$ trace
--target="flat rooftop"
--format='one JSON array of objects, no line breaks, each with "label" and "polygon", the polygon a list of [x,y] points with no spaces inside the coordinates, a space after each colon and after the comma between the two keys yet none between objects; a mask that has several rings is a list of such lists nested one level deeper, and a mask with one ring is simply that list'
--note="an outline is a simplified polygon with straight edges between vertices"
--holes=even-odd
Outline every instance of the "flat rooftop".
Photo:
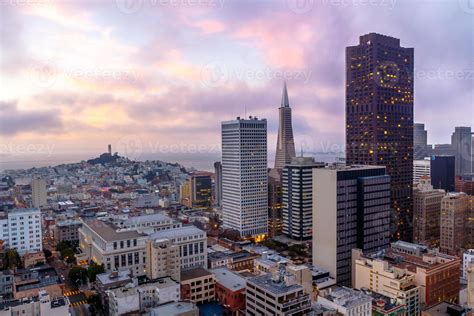
[{"label": "flat rooftop", "polygon": [[104,285],[107,285],[128,280],[131,280],[130,274],[130,270],[118,270],[120,271],[102,273],[97,275],[96,277],[99,282]]},{"label": "flat rooftop", "polygon": [[185,281],[188,280],[202,277],[206,276],[210,276],[214,274],[213,273],[201,267],[197,267],[197,268],[188,269],[184,270],[181,271],[181,281]]},{"label": "flat rooftop", "polygon": [[325,293],[320,296],[340,306],[343,306],[347,308],[352,308],[366,303],[372,301],[372,297],[367,295],[360,291],[345,287],[336,286],[331,288]]},{"label": "flat rooftop", "polygon": [[288,285],[283,281],[279,282],[273,281],[271,273],[259,276],[248,279],[248,282],[254,284],[258,288],[265,290],[267,292],[277,295],[282,295],[286,293],[291,292],[302,289],[304,288],[300,285],[296,284]]},{"label": "flat rooftop", "polygon": [[95,219],[87,220],[83,222],[98,235],[106,241],[109,242],[117,240],[132,239],[142,237],[147,235],[141,234],[134,230],[124,231],[117,232],[118,227],[108,222]]},{"label": "flat rooftop", "polygon": [[246,279],[241,276],[237,274],[226,268],[216,268],[211,270],[210,270],[215,276],[216,277],[216,281],[226,288],[233,291],[238,291],[246,288]]},{"label": "flat rooftop", "polygon": [[202,234],[204,238],[206,237],[206,233],[198,228],[192,225],[188,225],[190,226],[184,226],[168,230],[164,230],[156,232],[150,235],[150,239],[168,239],[179,238],[188,237],[196,235],[200,235]]},{"label": "flat rooftop", "polygon": [[150,311],[150,315],[152,316],[171,315],[180,315],[180,314],[192,312],[192,311],[197,310],[197,308],[195,304],[191,302],[186,302],[180,301],[182,302],[170,302],[151,309]]}]

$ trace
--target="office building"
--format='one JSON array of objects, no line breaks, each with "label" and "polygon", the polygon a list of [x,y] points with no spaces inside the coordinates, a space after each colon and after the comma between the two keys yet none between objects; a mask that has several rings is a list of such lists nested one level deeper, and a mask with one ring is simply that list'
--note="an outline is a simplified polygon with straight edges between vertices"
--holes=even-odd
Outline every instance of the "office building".
[{"label": "office building", "polygon": [[268,179],[268,233],[269,237],[272,237],[278,235],[282,232],[283,227],[282,204],[282,185],[280,177],[275,177],[270,171]]},{"label": "office building", "polygon": [[149,238],[146,234],[138,232],[137,230],[123,230],[119,227],[109,222],[95,219],[93,220],[83,220],[82,226],[79,230],[79,245],[82,251],[81,259],[89,261],[91,260],[98,264],[104,264],[105,270],[109,272],[120,269],[128,269],[132,271],[133,276],[141,276],[145,275],[145,241]]},{"label": "office building", "polygon": [[416,284],[419,288],[420,296],[420,304],[422,309],[430,307],[442,301],[457,301],[460,289],[460,271],[461,265],[460,258],[440,253],[436,250],[431,250],[424,246],[400,241],[392,244],[379,259],[386,260],[398,268],[406,269],[415,275]]},{"label": "office building", "polygon": [[213,301],[215,298],[215,277],[213,273],[201,267],[196,268],[188,269],[181,271],[181,281],[180,285],[181,293],[181,299],[186,301],[190,301],[197,304],[207,303]]},{"label": "office building", "polygon": [[338,286],[334,286],[321,292],[317,299],[317,303],[330,310],[337,311],[336,315],[352,316],[350,315],[367,316],[372,316],[372,297],[360,291],[346,287]]},{"label": "office building", "polygon": [[191,207],[199,209],[207,209],[211,207],[212,197],[212,181],[210,173],[201,172],[199,173],[193,173],[190,178],[191,194]]},{"label": "office building", "polygon": [[464,280],[467,280],[468,276],[468,271],[469,265],[474,264],[474,249],[467,249],[463,254],[463,258],[462,275],[461,275]]},{"label": "office building", "polygon": [[471,175],[456,176],[455,179],[455,191],[458,192],[463,192],[469,195],[474,195],[474,174],[469,174]]},{"label": "office building", "polygon": [[27,252],[42,252],[42,238],[41,215],[40,209],[34,208],[20,208],[10,210],[6,213],[0,213],[0,237],[4,242],[5,248],[15,248],[21,256]]},{"label": "office building", "polygon": [[415,188],[413,193],[414,217],[414,242],[425,245],[429,247],[439,247],[440,235],[440,225],[441,201],[445,195],[445,190],[434,189],[430,182],[430,178],[426,176],[422,176],[419,184]]},{"label": "office building", "polygon": [[294,157],[292,161],[284,166],[282,178],[282,199],[283,205],[282,209],[283,221],[283,233],[289,237],[296,240],[309,240],[312,236],[313,189],[312,176],[312,172],[313,168],[324,168],[325,163],[316,163],[313,157]]},{"label": "office building", "polygon": [[43,207],[47,205],[47,193],[46,182],[44,179],[40,178],[33,178],[31,183],[32,195],[32,204],[34,208],[38,208]]},{"label": "office building", "polygon": [[455,156],[437,156],[435,155],[431,157],[430,167],[431,183],[435,189],[442,189],[448,192],[454,191],[455,187],[454,185],[455,183],[454,179],[455,175]]},{"label": "office building", "polygon": [[421,160],[428,156],[427,132],[425,129],[425,125],[421,123],[415,123],[414,126],[414,154],[413,158],[416,160]]},{"label": "office building", "polygon": [[214,185],[214,193],[215,191],[214,198],[214,205],[219,208],[222,207],[222,163],[220,162],[215,162],[214,165],[215,178]]},{"label": "office building", "polygon": [[443,252],[454,255],[458,254],[462,247],[464,247],[468,241],[467,230],[467,218],[469,214],[469,196],[464,193],[449,193],[441,200],[440,231],[440,248]]},{"label": "office building", "polygon": [[455,127],[455,130],[451,137],[451,142],[455,157],[455,175],[458,176],[471,173],[472,171],[472,138],[472,134],[471,127]]},{"label": "office building", "polygon": [[180,282],[180,269],[181,265],[180,260],[179,246],[175,244],[168,239],[148,239],[145,246],[146,270],[146,277],[152,280],[164,277],[170,277],[174,280]]},{"label": "office building", "polygon": [[414,186],[415,186],[420,183],[420,178],[424,176],[427,176],[431,178],[430,167],[431,162],[431,158],[428,157],[422,160],[414,160],[413,163],[413,182]]},{"label": "office building", "polygon": [[385,173],[385,168],[380,166],[353,166],[333,165],[325,168],[319,168],[313,169],[313,263],[330,272],[331,276],[336,278],[338,284],[350,287],[351,277],[351,250],[356,247],[367,253],[377,252],[389,247],[390,229],[390,177]]},{"label": "office building", "polygon": [[247,119],[238,118],[235,120],[222,122],[222,175],[223,181],[222,185],[223,201],[223,226],[239,231],[242,237],[255,237],[258,241],[268,234],[268,186],[267,163],[267,120],[254,117]]},{"label": "office building", "polygon": [[186,269],[196,267],[207,267],[207,237],[206,232],[201,230],[194,226],[184,226],[170,230],[163,230],[150,235],[150,240],[168,240],[179,248],[179,253],[181,269]]},{"label": "office building", "polygon": [[399,39],[374,33],[370,33],[360,37],[359,45],[346,48],[346,164],[357,164],[380,165],[386,166],[388,174],[391,178],[391,207],[394,212],[393,223],[398,229],[392,233],[392,239],[411,240],[413,236],[412,229],[412,215],[413,141],[414,52],[413,48],[401,47]]},{"label": "office building", "polygon": [[292,274],[287,273],[283,265],[278,271],[247,279],[246,292],[246,314],[250,316],[263,315],[305,315],[309,313],[311,309],[310,299],[308,294],[304,293],[303,287],[295,282],[295,278]]},{"label": "office building", "polygon": [[398,300],[405,308],[407,315],[420,315],[419,288],[416,284],[415,274],[404,268],[397,267],[382,259],[368,257],[364,255],[360,249],[353,249],[352,254],[352,265],[353,269],[352,278],[352,287],[359,290],[366,289],[386,296],[394,300]]},{"label": "office building", "polygon": [[152,308],[170,302],[177,302],[180,298],[179,283],[169,278],[162,278],[152,282],[138,285],[136,281],[125,285],[121,287],[111,289],[106,292],[108,297],[109,309],[109,315],[116,316],[127,314],[142,314],[148,311]]},{"label": "office building", "polygon": [[292,122],[292,112],[290,107],[288,95],[286,81],[284,84],[282,95],[281,105],[279,109],[279,127],[278,132],[277,145],[274,168],[278,170],[282,170],[285,164],[290,163],[292,158],[296,156],[295,153],[295,147],[293,135]]}]

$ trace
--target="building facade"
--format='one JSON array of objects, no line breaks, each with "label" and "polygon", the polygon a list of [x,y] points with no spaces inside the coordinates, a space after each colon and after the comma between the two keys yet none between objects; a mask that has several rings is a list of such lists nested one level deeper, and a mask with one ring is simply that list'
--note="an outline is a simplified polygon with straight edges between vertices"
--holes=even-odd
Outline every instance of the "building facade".
[{"label": "building facade", "polygon": [[414,52],[413,48],[401,47],[399,39],[374,33],[370,33],[360,37],[359,45],[346,48],[346,164],[358,164],[381,165],[386,166],[387,172],[391,178],[391,206],[394,213],[393,223],[397,228],[392,235],[393,239],[411,240],[413,236],[412,231],[412,208],[413,158],[413,141]]},{"label": "building facade", "polygon": [[223,215],[223,222],[224,226],[238,230],[242,237],[255,237],[259,240],[268,234],[268,186],[267,163],[267,120],[254,117],[247,119],[238,118],[232,121],[222,122],[222,141]]},{"label": "building facade", "polygon": [[222,207],[222,163],[220,162],[215,162],[214,165],[215,178],[214,187],[214,205],[219,208]]},{"label": "building facade", "polygon": [[152,280],[164,277],[171,277],[173,280],[180,281],[180,268],[181,266],[180,261],[179,246],[173,243],[168,239],[148,239],[145,246],[146,270],[146,277]]},{"label": "building facade", "polygon": [[32,193],[32,204],[34,208],[39,208],[47,205],[47,193],[46,182],[44,179],[40,178],[33,178],[31,183]]},{"label": "building facade", "polygon": [[5,248],[15,248],[18,252],[21,255],[27,252],[42,252],[42,238],[41,215],[40,209],[34,208],[20,208],[18,209],[14,209],[7,211],[7,213],[0,216],[0,239],[4,240],[4,244]]},{"label": "building facade", "polygon": [[386,175],[385,168],[376,166],[334,166],[313,169],[313,263],[318,266],[330,272],[331,276],[335,278],[339,284],[350,287],[351,277],[351,249],[359,248],[368,253],[377,252],[389,247],[390,231],[390,176]]},{"label": "building facade", "polygon": [[465,246],[468,241],[467,230],[467,218],[469,214],[469,196],[464,193],[449,193],[441,200],[440,231],[440,248],[443,252],[454,255],[459,254],[460,250]]},{"label": "building facade", "polygon": [[455,157],[455,175],[458,176],[471,173],[472,171],[472,153],[471,155],[472,147],[472,134],[471,127],[455,127],[455,130],[451,138],[451,142]]},{"label": "building facade", "polygon": [[295,153],[295,147],[293,135],[292,122],[292,113],[290,108],[286,82],[284,84],[282,95],[281,105],[279,109],[279,128],[278,132],[277,145],[274,168],[278,170],[282,170],[285,164],[290,163],[292,158],[296,156]]},{"label": "building facade", "polygon": [[424,176],[426,176],[431,177],[430,168],[431,160],[430,158],[426,158],[422,160],[414,160],[413,163],[413,182],[415,187],[418,183],[420,183],[420,178]]},{"label": "building facade", "polygon": [[414,126],[414,154],[413,158],[416,160],[423,160],[424,158],[428,156],[427,132],[425,129],[425,125],[421,123],[415,123]]},{"label": "building facade", "polygon": [[432,155],[430,165],[431,183],[435,189],[442,189],[448,192],[452,192],[455,188],[454,184],[455,184],[455,156],[448,156]]},{"label": "building facade", "polygon": [[347,287],[335,286],[321,292],[317,299],[317,303],[330,310],[336,311],[335,315],[340,315],[349,316],[353,315],[364,316],[372,316],[372,298],[360,291],[349,288]]},{"label": "building facade", "polygon": [[289,237],[296,240],[308,240],[312,238],[313,187],[312,178],[312,172],[313,168],[322,168],[326,165],[323,163],[316,163],[313,157],[294,157],[290,163],[284,165],[282,177],[282,197],[283,233]]},{"label": "building facade", "polygon": [[215,277],[213,273],[201,267],[196,268],[188,269],[181,271],[181,281],[180,285],[181,291],[181,299],[186,301],[190,301],[197,304],[212,302],[215,298]]},{"label": "building facade", "polygon": [[433,189],[432,185],[429,177],[425,176],[421,178],[420,182],[414,190],[413,196],[414,212],[414,242],[431,247],[439,247],[440,237],[440,225],[441,201],[445,195],[445,190]]},{"label": "building facade", "polygon": [[82,222],[78,220],[66,220],[62,221],[57,222],[53,231],[54,233],[54,237],[57,242],[65,241],[69,242],[73,244],[78,244],[79,240],[79,229],[82,225]]},{"label": "building facade", "polygon": [[211,207],[212,203],[212,183],[211,174],[207,173],[195,173],[191,175],[190,183],[191,187],[191,204],[193,208],[207,209]]}]

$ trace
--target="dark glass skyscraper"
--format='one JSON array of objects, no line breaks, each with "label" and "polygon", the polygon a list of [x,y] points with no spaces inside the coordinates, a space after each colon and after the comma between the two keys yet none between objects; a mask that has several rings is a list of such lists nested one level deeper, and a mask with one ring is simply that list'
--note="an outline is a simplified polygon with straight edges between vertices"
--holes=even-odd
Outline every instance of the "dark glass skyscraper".
[{"label": "dark glass skyscraper", "polygon": [[370,33],[360,37],[359,45],[346,48],[346,156],[348,164],[361,164],[384,165],[391,178],[391,205],[393,212],[392,239],[412,240],[412,189],[413,167],[413,103],[414,85],[413,81],[414,59],[414,48],[405,48],[400,46],[400,40],[395,38],[374,33]]},{"label": "dark glass skyscraper", "polygon": [[286,83],[284,83],[282,95],[281,106],[279,109],[279,127],[278,134],[276,155],[275,160],[275,169],[279,170],[281,171],[285,164],[290,163],[292,158],[295,157],[295,147],[293,135],[292,122],[291,108],[290,108],[288,95]]},{"label": "dark glass skyscraper", "polygon": [[430,165],[431,183],[435,189],[442,189],[446,191],[451,192],[455,191],[455,156],[437,156],[433,155],[431,158]]},{"label": "dark glass skyscraper", "polygon": [[422,160],[426,157],[428,156],[427,132],[425,129],[425,125],[421,123],[415,123],[414,126],[414,155],[413,155],[415,160]]}]

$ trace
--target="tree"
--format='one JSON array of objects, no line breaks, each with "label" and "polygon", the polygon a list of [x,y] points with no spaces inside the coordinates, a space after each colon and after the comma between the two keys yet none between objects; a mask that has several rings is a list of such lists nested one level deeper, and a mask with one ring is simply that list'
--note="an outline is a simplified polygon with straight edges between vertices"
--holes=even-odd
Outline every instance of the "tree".
[{"label": "tree", "polygon": [[95,282],[97,273],[98,274],[106,272],[105,271],[105,269],[104,264],[99,265],[95,263],[93,263],[89,265],[88,270],[88,277],[90,282]]},{"label": "tree", "polygon": [[105,311],[104,310],[100,296],[97,294],[93,294],[95,295],[92,295],[87,298],[87,302],[89,305],[89,310],[92,315],[103,315]]},{"label": "tree", "polygon": [[67,241],[60,241],[56,246],[56,250],[61,252],[62,251],[69,248],[72,248],[70,243]]},{"label": "tree", "polygon": [[52,253],[51,251],[47,249],[43,249],[43,252],[45,257],[47,261],[52,257]]},{"label": "tree", "polygon": [[87,281],[87,276],[88,274],[87,269],[77,266],[76,266],[70,269],[68,276],[72,283],[76,285],[77,286],[79,286],[86,283]]},{"label": "tree", "polygon": [[23,267],[22,263],[21,258],[16,249],[8,249],[5,254],[4,257],[4,264],[3,268],[6,269],[22,268]]}]

